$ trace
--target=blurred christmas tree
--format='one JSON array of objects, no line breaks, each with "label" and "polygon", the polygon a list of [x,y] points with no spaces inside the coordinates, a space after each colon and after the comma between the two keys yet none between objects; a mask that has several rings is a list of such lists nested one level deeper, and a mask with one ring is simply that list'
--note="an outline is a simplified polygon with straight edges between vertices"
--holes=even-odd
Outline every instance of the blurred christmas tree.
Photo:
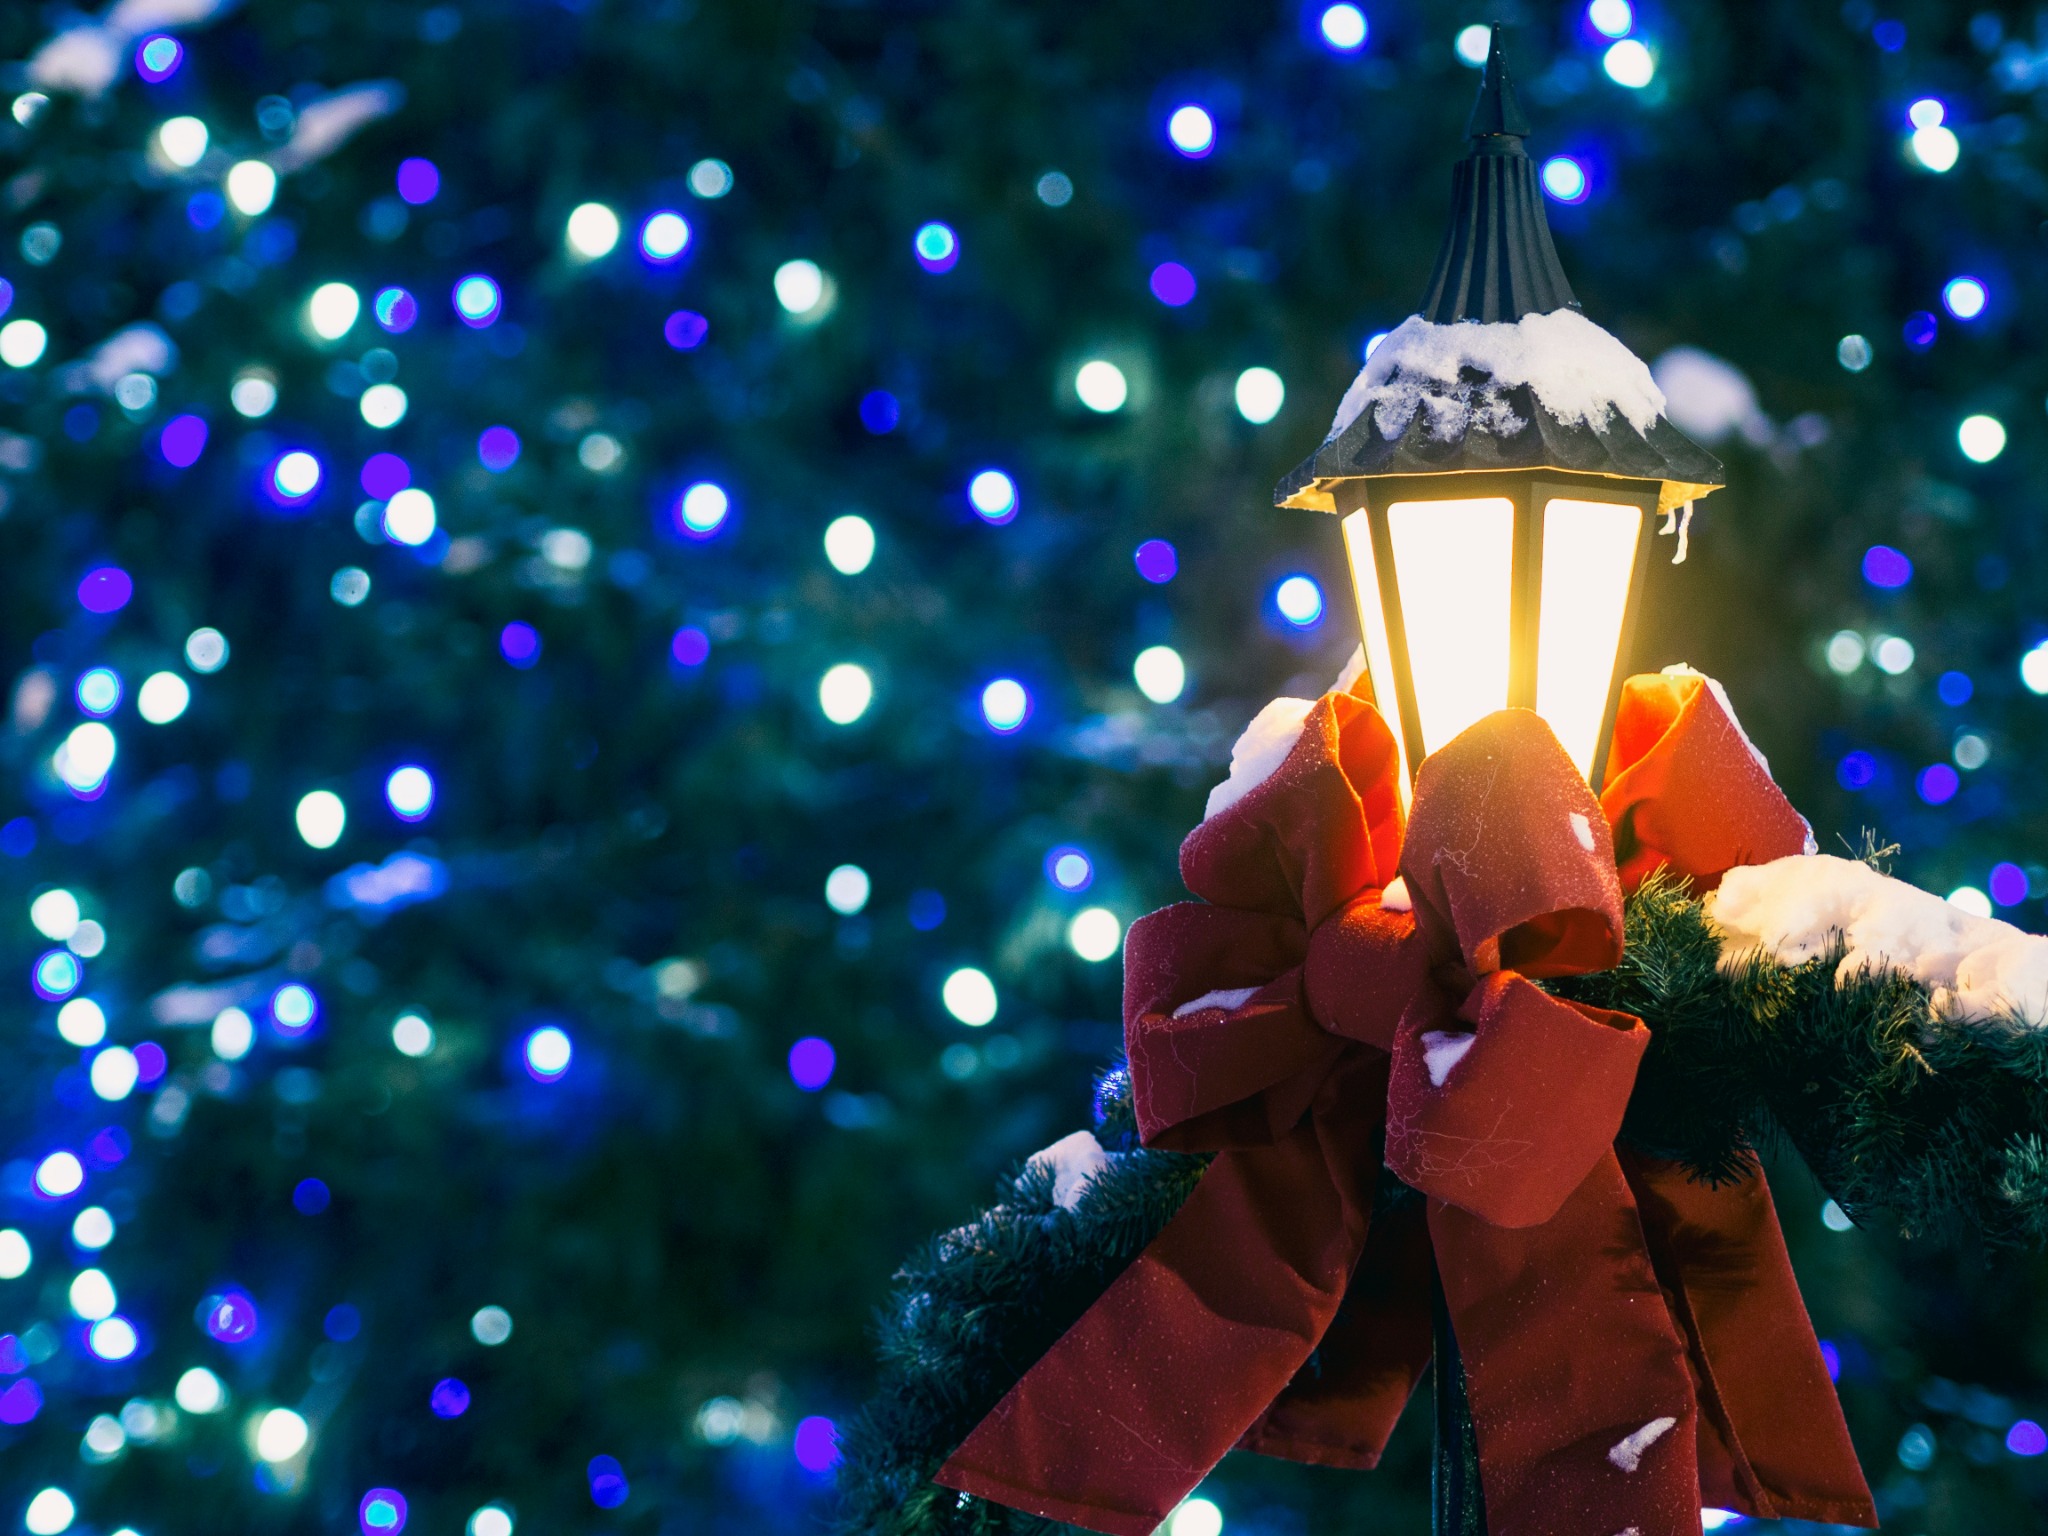
[{"label": "blurred christmas tree", "polygon": [[[1258,703],[1324,687],[1355,643],[1334,525],[1269,508],[1271,483],[1317,439],[1369,340],[1408,314],[1430,265],[1484,30],[1455,6],[790,6],[622,0],[119,2],[99,17],[7,7],[0,479],[10,709],[0,843],[14,992],[0,1183],[0,1518],[99,1530],[811,1530],[829,1511],[832,1426],[869,1381],[868,1318],[902,1253],[979,1206],[1005,1167],[1083,1120],[1090,1077],[1116,1050],[1118,925],[1177,894],[1172,851]],[[1688,660],[1719,676],[1824,841],[1881,827],[1908,878],[2038,923],[2048,805],[2029,793],[2048,683],[2039,327],[2048,38],[2017,13],[1594,3],[1508,8],[1563,257],[1589,313],[1659,365],[1677,420],[1729,458],[1732,487],[1701,508],[1688,565],[1657,570],[1640,664]],[[1795,1177],[1779,1197],[1889,1527],[1929,1532],[2038,1528],[2048,1342],[2039,1265],[1828,1231]],[[1206,1492],[1234,1531],[1421,1527],[1426,1431],[1413,1425],[1372,1478],[1234,1460]]]}]

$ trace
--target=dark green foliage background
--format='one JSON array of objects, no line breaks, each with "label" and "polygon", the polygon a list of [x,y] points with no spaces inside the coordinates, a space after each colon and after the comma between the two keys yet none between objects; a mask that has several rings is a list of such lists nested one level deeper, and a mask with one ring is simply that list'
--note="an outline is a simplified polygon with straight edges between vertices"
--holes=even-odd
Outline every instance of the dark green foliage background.
[{"label": "dark green foliage background", "polygon": [[[1323,688],[1353,646],[1335,526],[1268,507],[1270,484],[1318,440],[1370,334],[1407,315],[1429,268],[1474,77],[1452,58],[1455,4],[1373,5],[1364,55],[1332,58],[1288,6],[476,1],[439,7],[254,0],[186,37],[185,69],[0,129],[13,310],[50,326],[50,358],[0,380],[0,424],[37,442],[36,467],[6,473],[0,636],[12,672],[172,666],[192,625],[219,626],[235,652],[172,727],[115,718],[122,752],[107,796],[80,809],[42,766],[77,716],[68,703],[0,735],[6,815],[37,818],[39,848],[0,869],[14,1002],[5,1020],[6,1159],[28,1159],[119,1122],[137,1151],[89,1187],[122,1221],[105,1261],[147,1351],[121,1368],[85,1359],[68,1320],[66,1219],[9,1198],[39,1257],[0,1293],[0,1331],[63,1330],[35,1423],[0,1434],[0,1520],[57,1482],[93,1531],[349,1530],[365,1488],[402,1489],[417,1531],[453,1533],[484,1499],[511,1501],[526,1532],[814,1530],[832,1494],[789,1456],[797,1417],[849,1414],[874,1381],[870,1319],[903,1255],[983,1206],[1004,1169],[1078,1124],[1118,1034],[1116,969],[1074,960],[1041,859],[1058,842],[1090,849],[1101,899],[1127,920],[1177,894],[1172,854],[1246,718],[1269,696]],[[1825,843],[1874,823],[1904,843],[1899,872],[1938,889],[2040,857],[2042,716],[2015,663],[2042,634],[2042,156],[2031,14],[1908,4],[1902,52],[1875,45],[1871,10],[1680,2],[1641,11],[1662,63],[1649,92],[1611,87],[1570,6],[1505,9],[1540,153],[1573,147],[1599,168],[1594,199],[1552,215],[1585,309],[1646,357],[1691,342],[1746,370],[1776,424],[1817,412],[1828,430],[1727,447],[1731,486],[1701,508],[1688,565],[1657,568],[1640,665],[1686,659],[1719,676]],[[2035,1528],[2044,1479],[1999,1447],[2013,1413],[2048,1414],[2048,1330],[2032,1260],[1822,1229],[1813,1187],[1788,1163],[1778,1185],[1817,1325],[1843,1346],[1845,1399],[1892,1529],[1935,1533]],[[30,895],[57,882],[82,892],[112,937],[89,975],[121,1041],[160,1040],[195,1107],[176,1136],[147,1132],[148,1098],[98,1108],[28,988]],[[190,866],[273,907],[241,937],[256,985],[299,971],[324,1000],[319,1036],[211,1074],[204,1030],[160,1028],[150,998],[211,976],[171,882]],[[182,209],[231,159],[265,150],[254,105],[376,78],[402,82],[406,104],[285,184],[259,238],[238,218],[199,233]],[[1233,1462],[1215,1480],[1233,1531],[1420,1528],[1423,1460],[1409,1424],[1386,1472],[1363,1478]],[[328,383],[333,364],[380,341],[367,319],[333,349],[300,329],[304,297],[324,281],[411,286],[426,318],[391,343],[411,414],[380,435]],[[423,833],[452,874],[449,894],[375,924],[323,903],[328,876],[416,841],[379,803],[384,773],[409,758],[434,767],[442,800]],[[127,322],[155,317],[181,351],[153,416],[68,436],[58,368]],[[380,446],[402,452],[482,567],[453,576],[353,532],[355,469]],[[201,1362],[228,1379],[234,1411],[94,1467],[79,1459],[85,1425]],[[562,221],[586,198],[688,213],[697,238],[679,269],[564,259]],[[297,1492],[257,1492],[241,1432],[247,1412],[302,1404],[316,1436]],[[1908,356],[1899,326],[1965,268],[1991,283],[1987,318]],[[1963,162],[1936,179],[1900,159],[1905,104],[1929,90],[1952,102]],[[1903,677],[1828,674],[1819,648],[1841,626],[1908,635],[1921,658]],[[308,516],[276,517],[254,489],[271,452],[316,447],[331,479]],[[685,547],[662,531],[675,488],[707,474],[733,488],[736,517],[717,540]],[[223,157],[181,181],[147,167],[147,134],[176,111],[204,116]],[[365,219],[407,154],[441,165],[443,194],[388,241]],[[960,962],[988,968],[1004,1000],[990,1031],[965,1032],[938,1007],[939,980]],[[810,328],[780,314],[770,274],[801,255],[833,274],[837,309]],[[1955,802],[1923,807],[1910,784],[1968,726],[1993,750]],[[262,1334],[230,1351],[192,1326],[198,1299],[231,1280],[258,1299]],[[1260,607],[1289,571],[1320,578],[1333,614],[1306,638],[1278,635]],[[842,659],[875,671],[876,707],[845,731],[818,716],[817,677]],[[777,1426],[762,1445],[705,1445],[696,1414],[718,1394],[757,1402]],[[510,1053],[542,1019],[568,1027],[579,1054],[561,1085],[530,1085]],[[1132,408],[1087,419],[1067,388],[1077,361],[1100,352],[1127,369]],[[1132,655],[1161,641],[1189,658],[1188,698],[1151,707],[1129,683]],[[112,621],[82,615],[70,595],[85,568],[113,558],[137,575],[137,599]],[[984,732],[973,699],[999,673],[1027,680],[1038,710],[1016,739]],[[844,579],[821,558],[824,523],[853,509],[879,530],[874,567]],[[1192,96],[1217,109],[1217,154],[1185,163],[1163,145],[1165,112]],[[294,836],[292,805],[315,786],[348,799],[349,834],[326,854]],[[478,269],[505,285],[499,340],[455,325],[445,295]],[[1017,475],[1023,510],[1005,529],[977,523],[962,488],[989,463]],[[1231,380],[1252,363],[1285,376],[1286,410],[1255,430],[1230,409]],[[154,456],[154,429],[180,409],[213,423],[207,456],[180,474]],[[1960,459],[1954,424],[1975,408],[2003,415],[2014,442],[1991,467]],[[842,922],[819,899],[825,872],[848,860],[874,875],[872,907]],[[944,278],[918,271],[909,238],[930,217],[961,231],[963,260]],[[782,1063],[808,1033],[840,1051],[830,1091],[798,1093]],[[65,12],[0,8],[0,58],[27,59]],[[243,424],[225,394],[250,363],[281,377],[276,416]],[[690,1008],[658,1010],[649,967],[678,956],[705,967]],[[596,541],[580,578],[535,563],[538,536],[568,525]],[[1863,588],[1857,562],[1880,539],[1918,563],[1902,593]],[[476,468],[475,434],[502,421],[528,446],[502,478]],[[633,1493],[614,1513],[589,1502],[584,1463],[617,1455]],[[1201,297],[1169,312],[1144,287],[1161,258],[1193,268]],[[420,1063],[390,1048],[392,1017],[426,1009],[440,1044]],[[1149,588],[1129,558],[1141,538],[1173,539],[1183,574]],[[542,631],[540,666],[508,669],[492,639],[513,618]],[[700,203],[682,177],[705,154],[735,167],[731,197]],[[684,304],[711,319],[702,349],[670,351],[661,320]],[[715,638],[701,672],[671,667],[668,636],[690,622]],[[855,405],[878,387],[905,404],[895,434],[864,432]],[[514,1313],[513,1341],[485,1352],[466,1322],[486,1302]],[[426,1394],[447,1373],[475,1389],[465,1418],[434,1419]],[[56,260],[32,267],[12,237],[36,220],[62,231]],[[597,429],[626,446],[616,472],[582,469],[576,444]],[[1832,775],[1847,750],[1876,754],[1878,782],[1851,796]],[[372,572],[368,603],[338,608],[327,584],[348,563]],[[1871,336],[1877,363],[1854,377],[1833,361],[1845,331]],[[346,1347],[322,1340],[321,1317],[347,1300],[366,1324]],[[288,1194],[307,1175],[332,1185],[333,1207],[301,1217]],[[1921,1474],[1893,1459],[1915,1421],[1938,1446]],[[1943,668],[1977,679],[1968,709],[1935,702]],[[918,889],[950,904],[935,932],[905,920]],[[1078,191],[1054,210],[1032,188],[1056,166]]]}]

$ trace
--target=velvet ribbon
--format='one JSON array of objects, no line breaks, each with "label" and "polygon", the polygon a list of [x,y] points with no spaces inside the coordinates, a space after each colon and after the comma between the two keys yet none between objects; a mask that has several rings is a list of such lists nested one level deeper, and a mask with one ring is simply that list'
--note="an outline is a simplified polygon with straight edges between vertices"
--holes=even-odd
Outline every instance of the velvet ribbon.
[{"label": "velvet ribbon", "polygon": [[[1710,887],[1728,868],[1809,848],[1809,835],[1707,680],[1691,674],[1633,678],[1624,687],[1605,792],[1597,801],[1542,720],[1525,710],[1491,715],[1422,764],[1404,833],[1393,738],[1371,703],[1345,692],[1318,700],[1283,766],[1189,836],[1180,854],[1184,882],[1197,897],[1134,923],[1126,942],[1126,1037],[1141,1133],[1147,1146],[1217,1154],[1180,1213],[964,1441],[936,1476],[941,1485],[1116,1536],[1147,1536],[1233,1446],[1335,1467],[1371,1468],[1431,1356],[1430,1274],[1439,1274],[1465,1368],[1492,1536],[1697,1536],[1701,1506],[1870,1527],[1876,1520],[1759,1171],[1715,1188],[1614,1141],[1649,1032],[1641,1020],[1551,997],[1534,980],[1610,967],[1621,956],[1623,885],[1663,865]],[[1372,1210],[1381,1160],[1427,1200]]]}]

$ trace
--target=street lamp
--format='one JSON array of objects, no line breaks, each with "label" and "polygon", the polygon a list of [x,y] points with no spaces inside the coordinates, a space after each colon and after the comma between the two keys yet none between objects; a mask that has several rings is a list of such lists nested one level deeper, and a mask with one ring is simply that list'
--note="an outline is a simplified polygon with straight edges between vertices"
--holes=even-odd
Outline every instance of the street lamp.
[{"label": "street lamp", "polygon": [[1427,755],[1488,714],[1510,706],[1536,710],[1597,789],[1650,556],[1652,514],[1669,513],[1663,532],[1680,531],[1694,500],[1722,484],[1720,463],[1671,424],[1646,366],[1613,337],[1582,317],[1551,240],[1535,166],[1522,146],[1529,129],[1507,75],[1497,28],[1467,133],[1471,150],[1454,168],[1452,219],[1419,313],[1382,341],[1345,397],[1329,438],[1276,488],[1276,504],[1335,512],[1342,520],[1373,694],[1396,728],[1407,783]]}]

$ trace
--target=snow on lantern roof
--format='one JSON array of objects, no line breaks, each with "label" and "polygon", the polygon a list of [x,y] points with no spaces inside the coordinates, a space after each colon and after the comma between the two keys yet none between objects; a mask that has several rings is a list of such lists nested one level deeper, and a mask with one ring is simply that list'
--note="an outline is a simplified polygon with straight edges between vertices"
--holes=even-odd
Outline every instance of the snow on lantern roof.
[{"label": "snow on lantern roof", "polygon": [[1497,29],[1467,133],[1473,147],[1454,169],[1452,219],[1420,310],[1378,346],[1345,396],[1325,443],[1276,487],[1276,505],[1335,511],[1334,485],[1348,479],[1471,471],[1552,469],[1659,483],[1660,508],[1682,506],[1723,483],[1719,461],[1673,426],[1647,367],[1617,339],[1581,315],[1552,243],[1535,167],[1522,145],[1529,128],[1508,78]]}]

